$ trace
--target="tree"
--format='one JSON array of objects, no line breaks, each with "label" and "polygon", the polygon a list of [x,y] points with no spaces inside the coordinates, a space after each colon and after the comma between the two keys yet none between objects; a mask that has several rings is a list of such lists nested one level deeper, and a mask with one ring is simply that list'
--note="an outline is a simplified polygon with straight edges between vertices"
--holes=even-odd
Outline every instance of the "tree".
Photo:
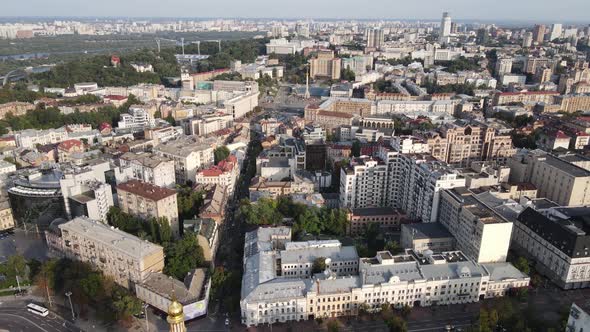
[{"label": "tree", "polygon": [[172,126],[175,126],[176,125],[176,121],[174,117],[173,117],[171,113],[169,114],[168,115],[165,120]]},{"label": "tree", "polygon": [[388,327],[390,332],[407,332],[408,330],[407,326],[407,322],[402,318],[398,316],[394,316],[385,322]]},{"label": "tree", "polygon": [[133,296],[125,292],[116,292],[112,305],[116,313],[116,317],[120,320],[126,321],[130,319],[132,315],[141,313],[142,308],[142,304],[140,300]]},{"label": "tree", "polygon": [[356,77],[354,71],[351,70],[349,66],[341,71],[341,79],[344,80],[351,82],[354,82]]},{"label": "tree", "polygon": [[199,244],[195,235],[191,234],[186,234],[183,238],[178,241],[168,244],[165,249],[166,259],[164,273],[172,276],[179,280],[183,280],[187,273],[199,266],[203,266],[205,262],[203,250]]},{"label": "tree", "polygon": [[360,141],[356,140],[355,140],[352,142],[351,153],[354,157],[359,157],[361,153],[361,145]]},{"label": "tree", "polygon": [[521,256],[517,258],[518,259],[514,262],[514,266],[522,272],[528,275],[529,273],[530,275],[530,266],[528,260],[524,257]]},{"label": "tree", "polygon": [[395,255],[403,251],[398,242],[391,240],[393,241],[388,241],[385,245],[384,249],[388,251],[392,254]]},{"label": "tree", "polygon": [[215,164],[217,164],[221,161],[227,159],[231,152],[230,151],[227,147],[228,146],[219,146],[221,147],[217,147],[214,151],[214,160]]},{"label": "tree", "polygon": [[321,273],[325,271],[327,267],[326,264],[326,258],[324,257],[318,257],[313,261],[312,268],[312,274]]},{"label": "tree", "polygon": [[339,320],[331,319],[333,320],[329,320],[326,325],[329,332],[338,332],[340,329],[340,325],[338,321]]}]

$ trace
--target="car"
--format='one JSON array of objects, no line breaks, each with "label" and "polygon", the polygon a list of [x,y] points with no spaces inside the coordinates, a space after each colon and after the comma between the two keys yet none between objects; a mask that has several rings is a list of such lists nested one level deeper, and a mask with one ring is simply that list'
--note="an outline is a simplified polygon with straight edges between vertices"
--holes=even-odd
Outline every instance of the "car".
[{"label": "car", "polygon": [[230,322],[229,318],[226,318],[225,321],[225,326],[229,326],[230,324]]}]

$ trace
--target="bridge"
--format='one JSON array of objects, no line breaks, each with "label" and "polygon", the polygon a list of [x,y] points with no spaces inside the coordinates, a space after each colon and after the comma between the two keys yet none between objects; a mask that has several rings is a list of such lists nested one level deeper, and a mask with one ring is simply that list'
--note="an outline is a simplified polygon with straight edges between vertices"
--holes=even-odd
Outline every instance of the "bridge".
[{"label": "bridge", "polygon": [[7,73],[4,77],[0,77],[1,80],[2,78],[2,86],[6,85],[9,81],[15,81],[23,79],[27,77],[28,73],[23,69],[16,69]]}]

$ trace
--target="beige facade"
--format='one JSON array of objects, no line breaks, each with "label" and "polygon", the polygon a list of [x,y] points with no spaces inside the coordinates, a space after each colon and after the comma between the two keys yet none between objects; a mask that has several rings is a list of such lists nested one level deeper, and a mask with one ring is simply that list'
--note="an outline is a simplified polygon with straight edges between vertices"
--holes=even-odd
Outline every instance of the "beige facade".
[{"label": "beige facade", "polygon": [[15,223],[13,217],[12,210],[7,200],[5,200],[0,202],[0,231],[14,228],[15,227]]},{"label": "beige facade", "polygon": [[378,225],[382,231],[392,231],[400,229],[400,222],[403,216],[399,211],[389,207],[385,207],[381,208],[363,208],[350,210],[348,214],[349,220],[349,224],[347,230],[349,234],[354,236],[363,234],[367,227],[372,224]]},{"label": "beige facade", "polygon": [[452,165],[463,166],[469,166],[472,161],[488,160],[503,161],[515,154],[516,150],[512,144],[512,140],[510,136],[497,133],[495,129],[486,126],[470,125],[461,125],[453,124],[442,127],[439,132],[430,133],[427,135],[426,142],[429,146],[433,156]]},{"label": "beige facade", "polygon": [[123,212],[137,216],[144,219],[155,218],[166,218],[168,221],[175,236],[179,235],[178,209],[177,204],[177,191],[170,189],[156,186],[137,180],[131,180],[117,186],[118,203],[120,208]]},{"label": "beige facade", "polygon": [[586,111],[590,110],[590,95],[569,95],[565,96],[561,96],[556,99],[557,103],[561,105],[560,109],[564,112],[571,113],[578,111]]},{"label": "beige facade", "polygon": [[312,78],[321,77],[337,80],[340,79],[341,71],[341,59],[334,57],[334,51],[319,51],[317,57],[310,59],[310,74]]},{"label": "beige facade", "polygon": [[67,222],[62,219],[55,220],[46,232],[47,243],[52,253],[72,259],[88,263],[106,275],[112,277],[117,284],[127,288],[133,287],[133,284],[141,282],[152,272],[161,272],[164,267],[164,256],[163,247],[156,245],[114,228],[108,226],[100,222],[83,217],[79,217]]}]

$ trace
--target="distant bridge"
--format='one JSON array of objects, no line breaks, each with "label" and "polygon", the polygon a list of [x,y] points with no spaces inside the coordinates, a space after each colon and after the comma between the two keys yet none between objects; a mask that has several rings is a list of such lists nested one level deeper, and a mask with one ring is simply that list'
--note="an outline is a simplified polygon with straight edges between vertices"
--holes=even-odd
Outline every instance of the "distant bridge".
[{"label": "distant bridge", "polygon": [[23,69],[16,69],[9,72],[3,77],[2,82],[2,86],[6,85],[9,81],[14,81],[23,79],[27,77],[28,73]]}]

